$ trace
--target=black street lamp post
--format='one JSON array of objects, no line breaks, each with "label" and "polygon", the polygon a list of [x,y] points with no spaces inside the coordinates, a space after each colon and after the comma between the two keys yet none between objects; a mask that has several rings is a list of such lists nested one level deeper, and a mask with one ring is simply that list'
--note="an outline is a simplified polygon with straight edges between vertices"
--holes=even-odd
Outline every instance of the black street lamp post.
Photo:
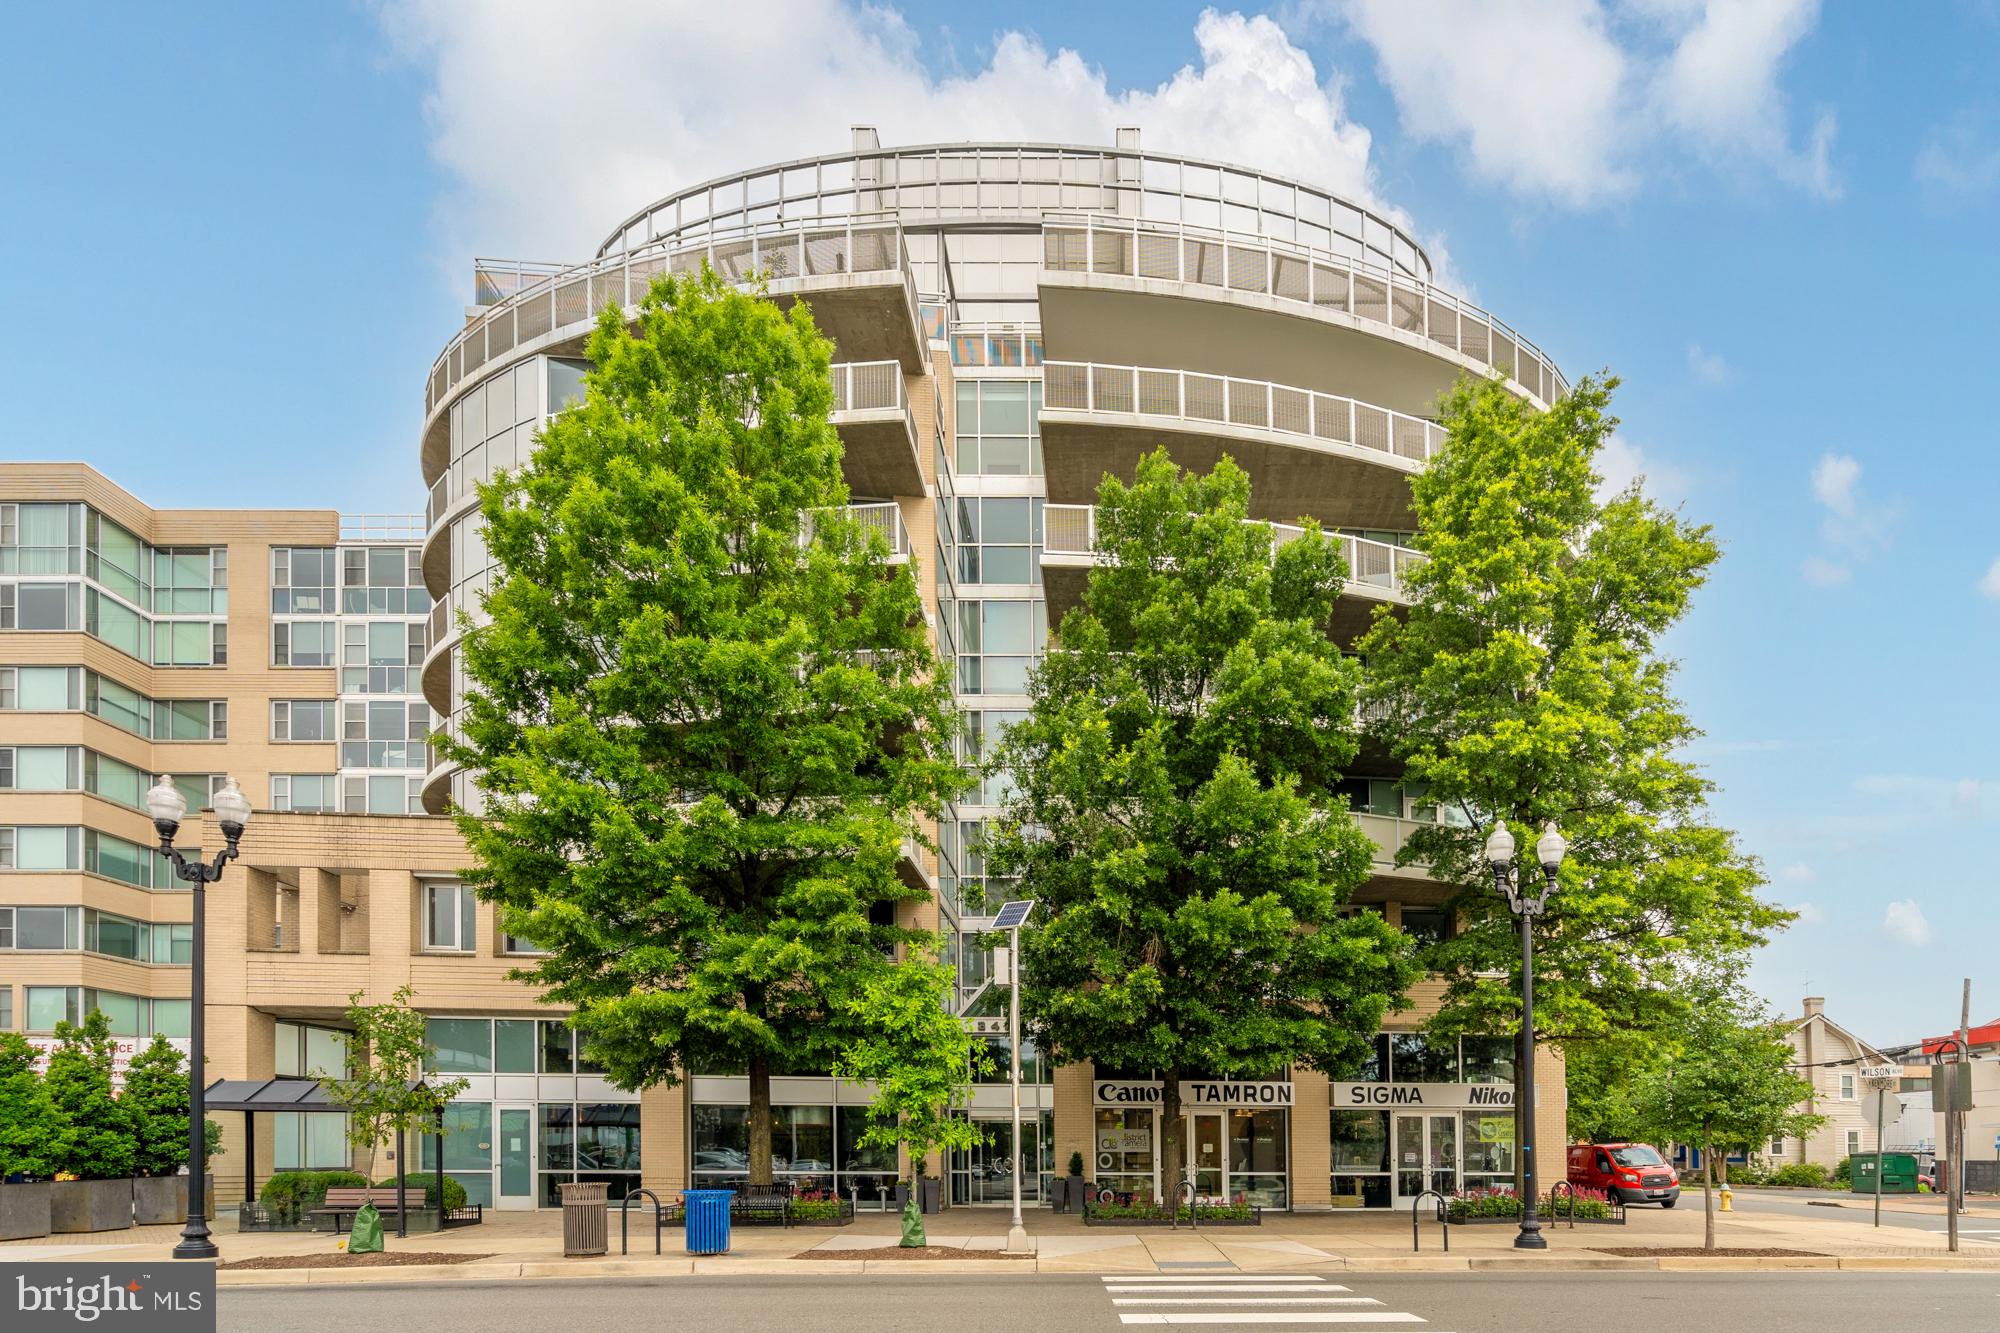
[{"label": "black street lamp post", "polygon": [[1553,822],[1547,823],[1534,849],[1543,875],[1540,889],[1532,895],[1523,891],[1521,870],[1514,865],[1516,842],[1503,821],[1496,820],[1485,844],[1485,856],[1497,886],[1520,923],[1522,958],[1522,1038],[1519,1050],[1522,1062],[1520,1121],[1523,1174],[1522,1214],[1515,1248],[1547,1249],[1538,1214],[1538,1186],[1535,1153],[1535,1107],[1533,987],[1533,920],[1541,914],[1557,882],[1559,869],[1566,851],[1566,841]]},{"label": "black street lamp post", "polygon": [[188,804],[170,778],[163,776],[147,794],[146,807],[160,838],[160,854],[169,860],[176,875],[191,885],[193,893],[189,1063],[190,1111],[187,1216],[180,1241],[171,1255],[177,1259],[213,1259],[219,1256],[207,1223],[205,1191],[204,932],[205,885],[219,880],[227,862],[237,856],[239,843],[252,809],[233,779],[227,779],[211,800],[226,845],[210,863],[190,862],[172,845]]}]

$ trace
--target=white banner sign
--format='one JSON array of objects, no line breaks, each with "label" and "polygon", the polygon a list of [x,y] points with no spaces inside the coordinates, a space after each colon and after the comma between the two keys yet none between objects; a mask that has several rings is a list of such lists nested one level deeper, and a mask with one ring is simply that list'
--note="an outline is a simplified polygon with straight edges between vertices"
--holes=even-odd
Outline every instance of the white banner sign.
[{"label": "white banner sign", "polygon": [[[1184,1080],[1180,1085],[1181,1099],[1185,1110],[1231,1107],[1291,1107],[1294,1103],[1294,1085],[1287,1081]],[[1094,1104],[1110,1106],[1159,1106],[1164,1100],[1163,1084],[1158,1081],[1098,1080],[1093,1085]]]},{"label": "white banner sign", "polygon": [[1331,1084],[1331,1104],[1334,1109],[1411,1108],[1482,1108],[1511,1109],[1514,1104],[1514,1090],[1511,1085],[1493,1084],[1339,1082]]},{"label": "white banner sign", "polygon": [[[133,1057],[150,1045],[152,1038],[121,1038],[114,1038],[114,1051],[112,1071],[112,1084],[114,1091],[122,1091],[126,1073]],[[46,1075],[49,1056],[60,1044],[54,1037],[27,1037],[28,1044],[37,1051],[35,1070],[38,1075]],[[184,1070],[190,1044],[188,1038],[171,1038],[166,1039],[169,1046],[182,1054]]]}]

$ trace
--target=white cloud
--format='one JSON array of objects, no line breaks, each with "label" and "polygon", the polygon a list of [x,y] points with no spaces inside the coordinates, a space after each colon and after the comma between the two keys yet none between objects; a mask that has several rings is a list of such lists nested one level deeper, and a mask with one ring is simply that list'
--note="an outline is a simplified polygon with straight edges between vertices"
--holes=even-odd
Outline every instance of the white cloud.
[{"label": "white cloud", "polygon": [[2000,557],[1997,557],[1977,583],[1978,590],[1986,597],[2000,599]]},{"label": "white cloud", "polygon": [[1625,131],[1621,103],[1629,76],[1627,55],[1608,33],[1605,15],[1596,0],[1544,0],[1531,6],[1498,6],[1474,0],[1438,0],[1418,6],[1399,0],[1349,0],[1335,6],[1351,30],[1374,49],[1381,75],[1396,101],[1405,130],[1419,138],[1462,146],[1475,173],[1499,185],[1566,205],[1584,206],[1624,194],[1637,183],[1622,161]]},{"label": "white cloud", "polygon": [[1856,488],[1862,467],[1853,457],[1829,452],[1821,456],[1812,472],[1812,488],[1815,498],[1836,516],[1854,517],[1856,506]]},{"label": "white cloud", "polygon": [[1710,385],[1719,386],[1734,382],[1737,372],[1720,353],[1707,352],[1697,343],[1690,343],[1687,352],[1688,365],[1691,374],[1697,381]]},{"label": "white cloud", "polygon": [[1800,863],[1794,863],[1783,867],[1776,873],[1779,880],[1790,883],[1809,883],[1816,881],[1816,873],[1810,866]]},{"label": "white cloud", "polygon": [[1486,0],[1321,0],[1314,9],[1335,12],[1355,36],[1370,46],[1409,134],[1462,149],[1475,173],[1525,197],[1579,208],[1629,196],[1647,173],[1686,155],[1726,169],[1752,169],[1826,199],[1841,191],[1830,157],[1838,125],[1831,111],[1820,112],[1798,147],[1791,142],[1790,108],[1778,82],[1785,59],[1818,22],[1819,0],[1539,0],[1532,4],[1498,5]]},{"label": "white cloud", "polygon": [[1850,582],[1852,575],[1851,567],[1814,555],[1806,558],[1801,565],[1801,573],[1808,583],[1816,587],[1827,588],[1840,586]]},{"label": "white cloud", "polygon": [[1622,492],[1635,481],[1640,482],[1646,495],[1663,504],[1676,507],[1685,500],[1691,487],[1691,479],[1685,471],[1648,453],[1646,448],[1621,436],[1614,435],[1599,449],[1593,464],[1600,478],[1596,493],[1600,502]]},{"label": "white cloud", "polygon": [[1194,27],[1200,59],[1153,86],[1118,91],[1077,51],[1054,51],[1020,31],[998,34],[987,66],[936,78],[921,63],[914,34],[894,9],[828,0],[788,0],[762,5],[753,23],[742,6],[678,0],[617,0],[563,8],[558,19],[541,0],[376,0],[383,25],[399,55],[429,69],[432,152],[454,181],[439,216],[449,264],[460,265],[475,252],[555,259],[586,257],[618,222],[654,199],[712,176],[767,163],[845,149],[850,124],[874,124],[888,146],[952,140],[1042,140],[1110,145],[1119,126],[1139,125],[1147,147],[1242,160],[1375,204],[1368,129],[1348,118],[1337,78],[1321,78],[1310,57],[1268,18],[1206,11]]},{"label": "white cloud", "polygon": [[1826,924],[1827,916],[1823,909],[1813,902],[1805,901],[1789,904],[1789,909],[1795,913],[1797,918],[1795,924],[1802,926],[1817,926]]},{"label": "white cloud", "polygon": [[1894,900],[1887,905],[1881,929],[1892,939],[1912,947],[1925,947],[1931,943],[1933,932],[1919,905],[1913,900]]},{"label": "white cloud", "polygon": [[1960,113],[1950,123],[1933,128],[1915,157],[1912,174],[1928,196],[1937,201],[1955,201],[1983,195],[2000,185],[2000,136],[1986,118],[1969,111]]},{"label": "white cloud", "polygon": [[1781,179],[1823,198],[1837,198],[1842,190],[1829,161],[1837,124],[1830,110],[1818,114],[1804,147],[1791,146],[1786,102],[1777,85],[1779,68],[1794,46],[1813,29],[1819,17],[1820,0],[1708,0],[1704,3],[1640,4],[1678,32],[1674,49],[1654,78],[1653,99],[1668,126],[1686,135],[1707,157],[1769,168]]}]

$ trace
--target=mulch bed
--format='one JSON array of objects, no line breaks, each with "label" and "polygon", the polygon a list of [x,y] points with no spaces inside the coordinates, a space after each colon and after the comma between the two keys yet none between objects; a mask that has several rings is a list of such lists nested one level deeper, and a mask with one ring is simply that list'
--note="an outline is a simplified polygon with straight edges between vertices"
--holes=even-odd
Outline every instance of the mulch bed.
[{"label": "mulch bed", "polygon": [[365,1267],[458,1264],[494,1257],[488,1253],[398,1251],[355,1254],[342,1252],[268,1256],[226,1262],[218,1265],[219,1270],[340,1269]]},{"label": "mulch bed", "polygon": [[1733,1245],[1719,1249],[1703,1249],[1698,1245],[1592,1245],[1591,1249],[1602,1255],[1617,1255],[1622,1259],[1827,1259],[1815,1249],[1739,1249]]},{"label": "mulch bed", "polygon": [[863,1249],[813,1249],[791,1256],[801,1260],[883,1260],[906,1261],[946,1260],[1021,1260],[1034,1258],[1029,1254],[1010,1254],[990,1249],[972,1249],[934,1245],[919,1248],[895,1246]]}]

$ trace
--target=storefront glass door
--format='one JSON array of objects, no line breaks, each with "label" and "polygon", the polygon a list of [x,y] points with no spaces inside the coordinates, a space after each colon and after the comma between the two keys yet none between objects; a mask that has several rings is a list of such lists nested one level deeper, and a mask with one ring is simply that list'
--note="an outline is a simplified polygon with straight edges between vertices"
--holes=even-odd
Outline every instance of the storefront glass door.
[{"label": "storefront glass door", "polygon": [[1193,1183],[1197,1196],[1210,1199],[1225,1198],[1224,1179],[1225,1147],[1223,1116],[1218,1113],[1193,1113],[1188,1116],[1187,1161],[1187,1178]]},{"label": "storefront glass door", "polygon": [[534,1190],[534,1109],[527,1106],[502,1106],[497,1109],[499,1132],[494,1146],[498,1180],[496,1207],[503,1209],[533,1209],[536,1205]]},{"label": "storefront glass door", "polygon": [[[974,1124],[986,1133],[986,1141],[973,1147],[954,1151],[951,1157],[952,1202],[958,1204],[1011,1203],[1014,1162],[1010,1120],[974,1119]],[[1026,1113],[1021,1124],[1022,1142],[1029,1170],[1022,1183],[1023,1204],[1039,1202],[1040,1171],[1035,1168],[1040,1161],[1038,1122]]]},{"label": "storefront glass door", "polygon": [[1450,1195],[1456,1192],[1458,1176],[1458,1114],[1397,1114],[1394,1119],[1397,1195],[1400,1200],[1412,1200],[1427,1189]]}]

